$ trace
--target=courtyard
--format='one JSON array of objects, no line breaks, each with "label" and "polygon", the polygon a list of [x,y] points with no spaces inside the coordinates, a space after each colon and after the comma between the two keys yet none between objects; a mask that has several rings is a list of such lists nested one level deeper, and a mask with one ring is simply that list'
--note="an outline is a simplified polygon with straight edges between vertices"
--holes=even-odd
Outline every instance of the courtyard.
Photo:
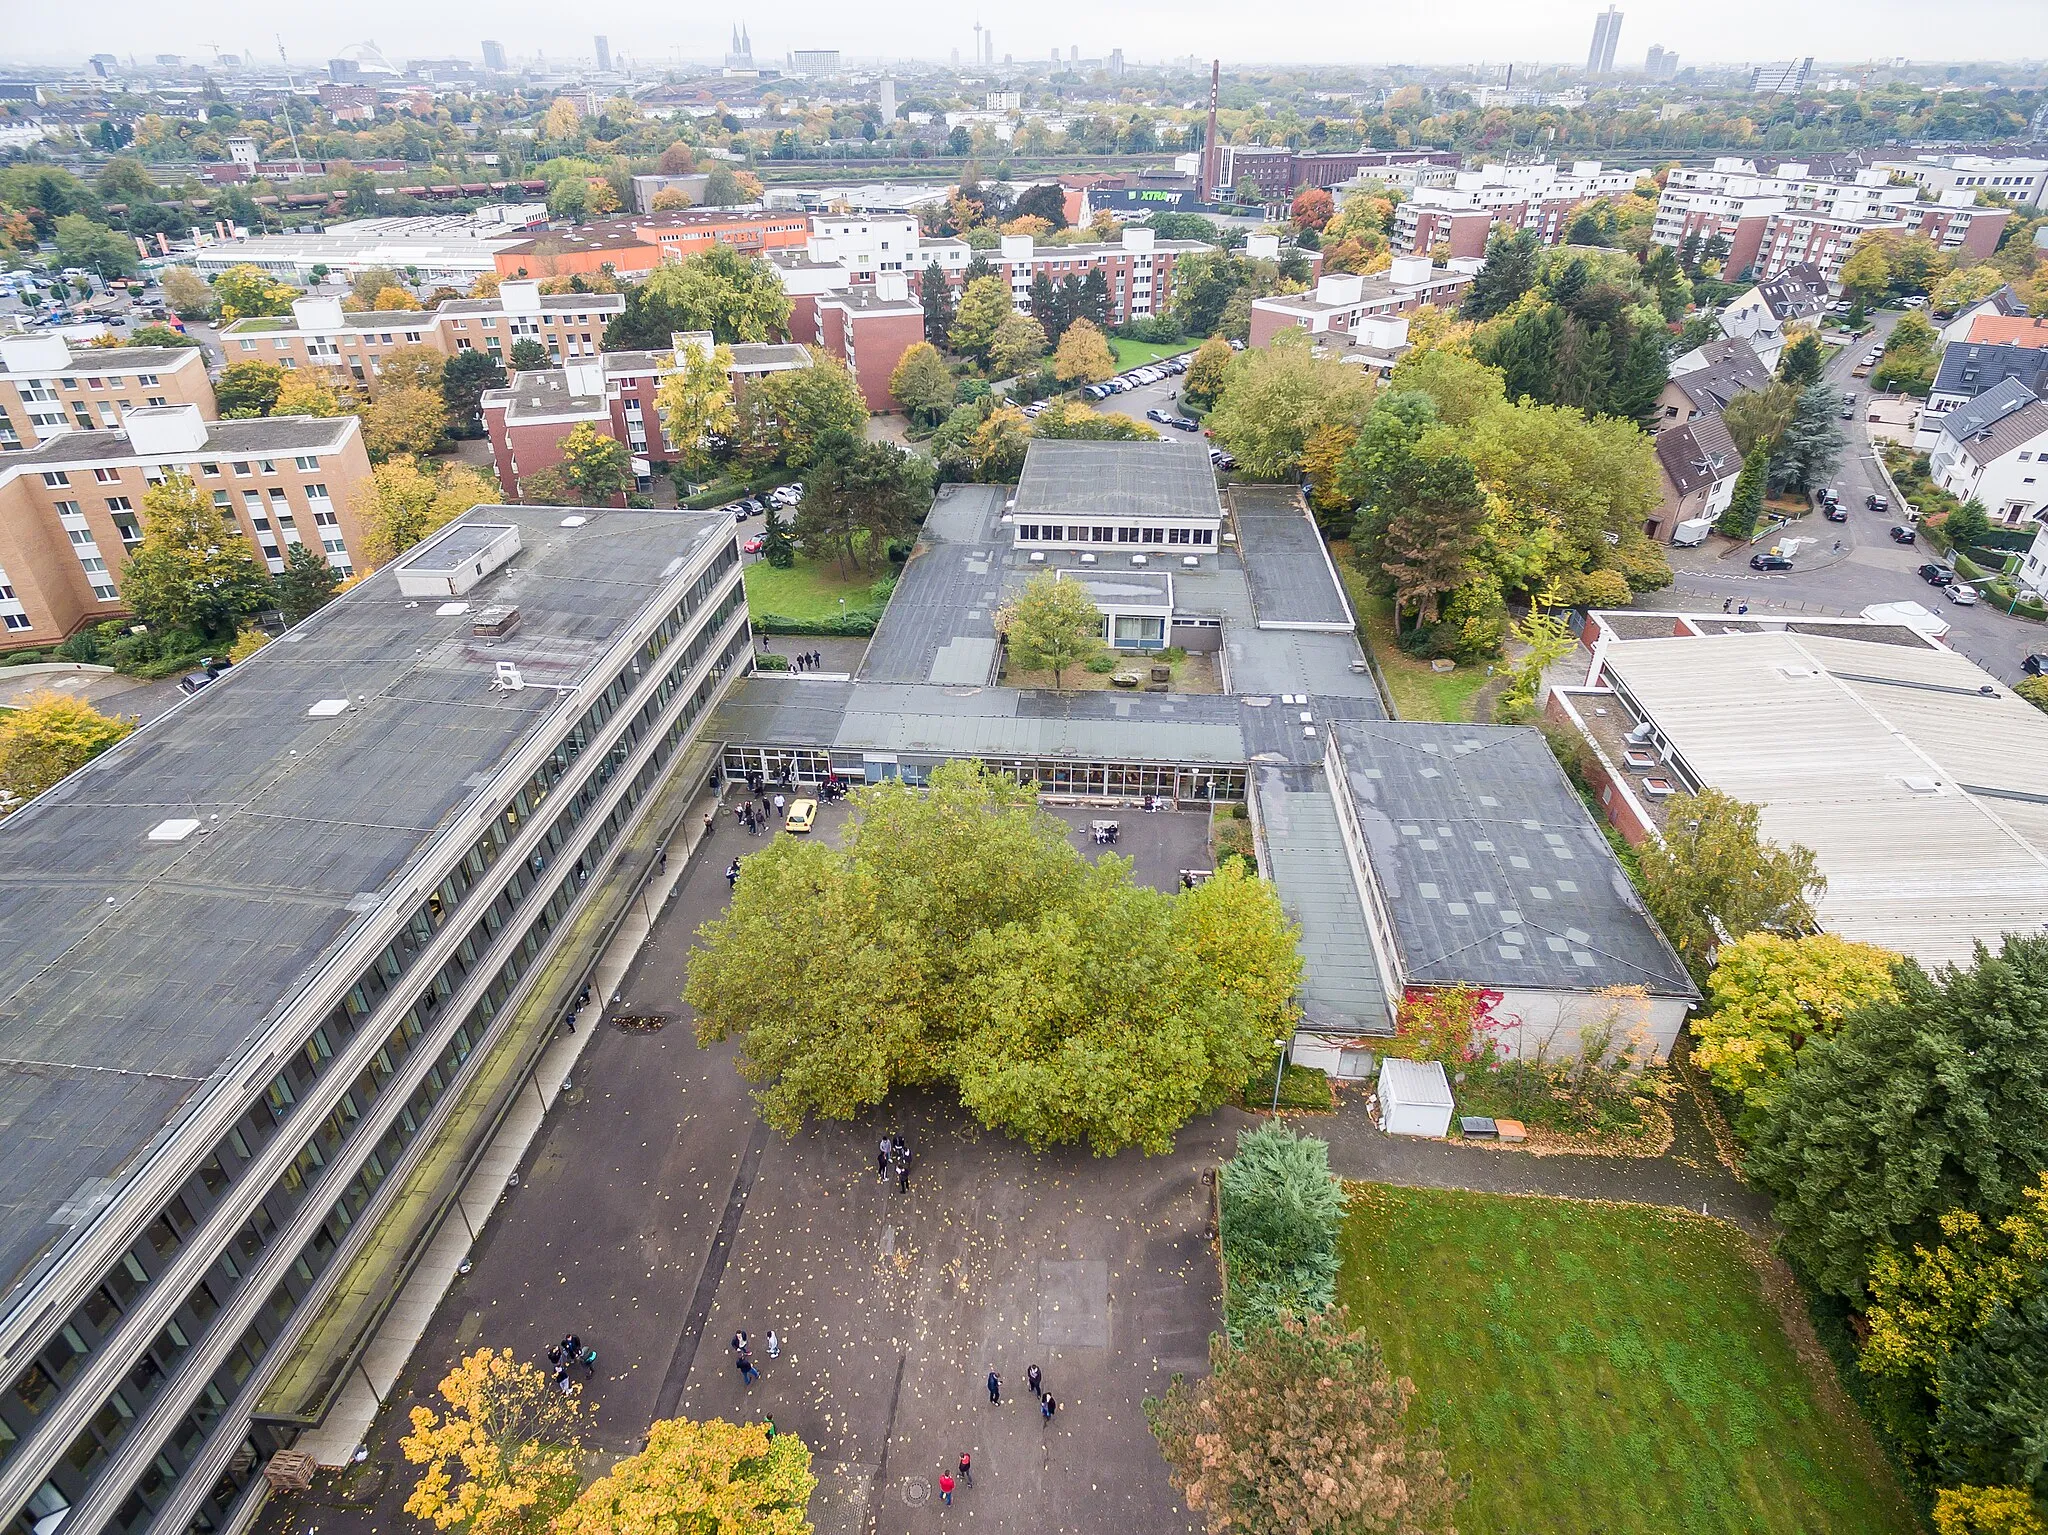
[{"label": "courtyard", "polygon": [[[602,1023],[489,1225],[371,1430],[365,1464],[267,1506],[263,1530],[331,1534],[423,1528],[401,1511],[415,1475],[396,1448],[408,1416],[456,1359],[479,1346],[508,1347],[531,1361],[571,1329],[598,1351],[592,1471],[639,1448],[648,1423],[663,1416],[764,1418],[805,1439],[821,1484],[812,1511],[819,1531],[937,1530],[942,1517],[996,1530],[1184,1531],[1189,1523],[1145,1425],[1141,1404],[1179,1372],[1201,1372],[1219,1304],[1202,1170],[1220,1160],[1249,1116],[1226,1111],[1190,1126],[1171,1157],[1098,1159],[1079,1147],[1041,1155],[978,1129],[947,1102],[908,1097],[856,1122],[814,1126],[787,1142],[758,1121],[728,1045],[700,1050],[679,998],[691,933],[724,905],[726,862],[765,845],[726,818],[677,888],[605,1016],[665,1014],[660,1030],[630,1033]],[[1179,869],[1206,862],[1204,815],[1124,812],[1119,847],[1143,881],[1177,889]],[[877,1140],[900,1129],[914,1153],[909,1192],[876,1178]],[[936,1478],[971,1453],[976,1485],[943,1510]],[[752,1334],[760,1381],[743,1386],[727,1341],[742,1328]],[[1045,1426],[1023,1381],[1036,1363],[1061,1407]],[[1085,811],[1062,811],[1076,845],[1093,855]],[[1004,1378],[1004,1403],[991,1406],[982,1382],[992,1367]],[[830,805],[819,830],[832,836],[847,810]],[[764,1352],[769,1329],[779,1334],[779,1358]]]}]

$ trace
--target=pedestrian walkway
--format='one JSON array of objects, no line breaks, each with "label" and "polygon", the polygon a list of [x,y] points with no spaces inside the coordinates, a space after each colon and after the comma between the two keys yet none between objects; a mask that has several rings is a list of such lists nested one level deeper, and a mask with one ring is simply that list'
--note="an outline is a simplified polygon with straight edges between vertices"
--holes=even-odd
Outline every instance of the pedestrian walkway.
[{"label": "pedestrian walkway", "polygon": [[718,802],[707,792],[678,812],[664,804],[649,820],[622,853],[616,878],[643,881],[589,975],[592,1005],[582,1010],[582,1024],[563,1030],[540,1057],[531,1074],[531,1093],[523,1088],[454,1203],[455,1220],[445,1221],[379,1326],[360,1363],[321,1424],[301,1435],[296,1445],[325,1467],[346,1466],[366,1438],[378,1411],[398,1383],[413,1352],[503,1198],[550,1108],[573,1081],[572,1073],[588,1044],[597,1036],[608,1005],[617,1001],[624,977],[705,838],[704,817]]},{"label": "pedestrian walkway", "polygon": [[1678,1208],[1725,1219],[1758,1236],[1770,1236],[1770,1197],[1748,1187],[1717,1161],[1712,1138],[1689,1091],[1679,1093],[1669,1104],[1674,1120],[1674,1145],[1660,1157],[1565,1154],[1540,1156],[1511,1149],[1387,1135],[1372,1123],[1359,1097],[1345,1097],[1336,1115],[1299,1121],[1302,1129],[1329,1142],[1331,1168],[1342,1178],[1407,1186],[1610,1201]]}]

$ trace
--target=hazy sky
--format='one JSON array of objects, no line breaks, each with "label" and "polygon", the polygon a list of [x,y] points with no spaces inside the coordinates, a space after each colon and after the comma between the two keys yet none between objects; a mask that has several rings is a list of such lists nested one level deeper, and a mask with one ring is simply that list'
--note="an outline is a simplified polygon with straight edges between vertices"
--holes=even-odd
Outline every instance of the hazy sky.
[{"label": "hazy sky", "polygon": [[[350,0],[334,6],[258,6],[243,0],[108,0],[71,6],[0,0],[12,24],[0,28],[0,56],[74,60],[96,51],[209,58],[213,47],[274,57],[279,29],[295,62],[318,64],[350,44],[373,39],[393,60],[444,53],[479,58],[482,36],[501,40],[514,56],[590,57],[592,30],[602,25],[614,49],[646,62],[720,55],[732,22],[747,22],[758,59],[779,59],[789,48],[836,47],[848,54],[945,58],[953,47],[973,53],[974,0],[904,0],[872,7],[799,0],[749,10],[730,0],[730,14],[637,0],[578,7],[551,0],[501,0],[488,7],[419,5],[416,0]],[[1435,4],[1334,4],[1327,0],[1190,0],[1107,5],[1064,2],[1023,7],[990,5],[980,17],[996,29],[996,52],[1026,61],[1077,44],[1086,58],[1120,47],[1132,58],[1218,54],[1230,61],[1437,62],[1516,59],[1583,63],[1600,0],[1449,0]],[[2034,0],[1721,0],[1720,4],[1626,1],[1618,60],[1639,68],[1648,45],[1661,44],[1693,62],[1738,62],[1812,54],[1826,61],[1906,55],[1918,59],[2040,59],[2048,55],[2048,2]]]}]

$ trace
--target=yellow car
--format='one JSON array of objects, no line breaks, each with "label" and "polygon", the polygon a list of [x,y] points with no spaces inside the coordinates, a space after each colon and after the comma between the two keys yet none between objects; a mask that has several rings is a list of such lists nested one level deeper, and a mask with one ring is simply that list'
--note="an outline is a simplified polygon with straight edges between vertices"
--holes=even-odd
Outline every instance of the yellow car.
[{"label": "yellow car", "polygon": [[811,799],[796,799],[790,804],[786,820],[786,829],[792,833],[808,833],[814,825],[818,807],[817,802]]}]

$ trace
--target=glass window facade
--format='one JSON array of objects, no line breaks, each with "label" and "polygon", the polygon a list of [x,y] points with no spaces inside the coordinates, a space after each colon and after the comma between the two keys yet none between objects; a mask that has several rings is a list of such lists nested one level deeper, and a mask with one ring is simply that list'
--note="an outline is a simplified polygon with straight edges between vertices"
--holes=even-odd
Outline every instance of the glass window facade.
[{"label": "glass window facade", "polygon": [[[167,1390],[191,1390],[186,1361],[253,1275],[272,1283],[263,1304],[154,1457],[110,1528],[143,1530],[214,1438],[214,1430],[337,1254],[350,1228],[423,1131],[546,944],[728,676],[745,661],[749,644],[731,544],[568,730],[558,745],[307,1037],[139,1238],[0,1395],[0,1461],[26,1445],[93,1352],[107,1346],[134,1350],[134,1363],[59,1455],[42,1492],[1,1527],[5,1535],[25,1535],[53,1508],[74,1506]],[[206,1233],[218,1252],[148,1341],[122,1335],[128,1317],[276,1138],[288,1132],[302,1136],[299,1148],[241,1222]],[[274,1244],[314,1196],[328,1201],[328,1213],[278,1276]],[[459,915],[468,928],[428,978],[413,979],[415,963]],[[637,690],[642,700],[608,747],[593,758],[593,743]],[[442,1012],[482,971],[491,977],[458,1022]],[[337,1094],[328,1079],[345,1054],[355,1073]],[[678,710],[674,701],[708,657],[713,662]],[[356,1038],[373,1023],[382,1040],[365,1055]],[[250,1484],[254,1465],[236,1480],[235,1501]],[[618,774],[637,759],[640,765],[622,789]],[[500,866],[516,842],[519,861],[508,871]],[[253,1441],[259,1458],[277,1446]]]}]

